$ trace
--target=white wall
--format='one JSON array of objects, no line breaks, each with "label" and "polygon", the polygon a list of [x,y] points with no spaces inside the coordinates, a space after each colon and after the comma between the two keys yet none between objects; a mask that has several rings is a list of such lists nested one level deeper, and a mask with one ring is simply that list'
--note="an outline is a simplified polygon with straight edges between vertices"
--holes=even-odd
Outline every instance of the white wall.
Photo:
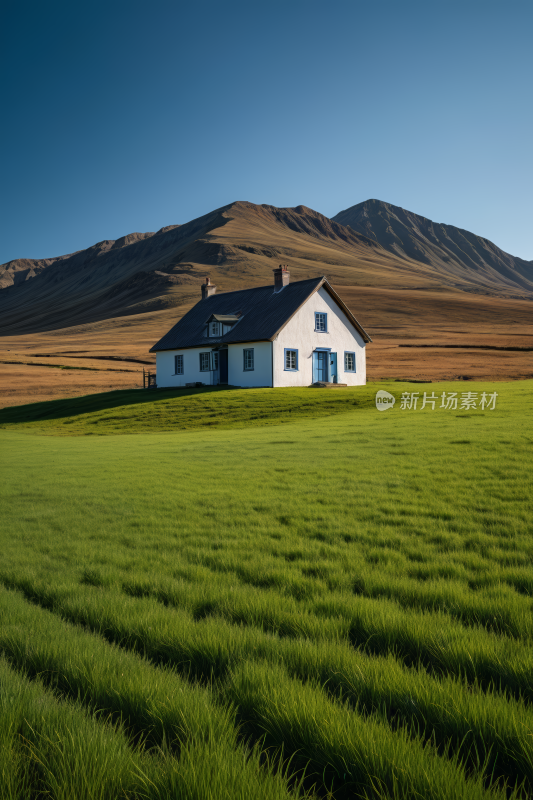
[{"label": "white wall", "polygon": [[[252,342],[240,344],[229,344],[228,349],[228,381],[230,385],[247,387],[272,386],[271,350],[272,346],[271,342]],[[214,381],[214,372],[200,372],[199,365],[199,353],[211,351],[212,347],[208,346],[188,349],[156,352],[157,386],[162,388],[171,387],[184,387],[186,383],[197,382],[202,382],[207,385],[212,385]],[[244,371],[243,349],[254,348],[254,371]],[[184,375],[174,375],[175,363],[174,357],[180,354],[184,356]]]},{"label": "white wall", "polygon": [[[330,348],[337,353],[338,382],[350,385],[366,385],[365,343],[362,337],[323,287],[312,295],[283,329],[274,342],[274,386],[309,386],[312,382],[312,354],[316,347]],[[284,371],[284,348],[298,349],[298,371]],[[328,333],[315,332],[315,312],[327,312]],[[344,351],[356,352],[356,373],[344,372]]]},{"label": "white wall", "polygon": [[[259,387],[272,386],[272,377],[271,356],[272,342],[252,342],[250,343],[228,344],[228,383],[235,386],[250,387]],[[243,366],[243,350],[251,348],[254,349],[254,371],[244,371]]]},{"label": "white wall", "polygon": [[[203,347],[179,350],[157,352],[156,355],[157,386],[161,388],[170,387],[183,387],[187,383],[200,381],[207,385],[211,385],[213,378],[213,372],[200,372],[199,365],[200,361],[199,356],[199,352],[210,352],[213,347],[207,346]],[[175,366],[174,355],[182,354],[184,358],[184,375],[175,375]]]}]

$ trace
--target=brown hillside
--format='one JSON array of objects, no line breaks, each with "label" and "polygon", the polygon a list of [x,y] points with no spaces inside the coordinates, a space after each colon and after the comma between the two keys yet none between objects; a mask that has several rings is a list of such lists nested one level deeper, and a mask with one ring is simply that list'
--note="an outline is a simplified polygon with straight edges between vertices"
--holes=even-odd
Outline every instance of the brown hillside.
[{"label": "brown hillside", "polygon": [[155,233],[133,234],[115,241],[101,242],[86,250],[53,260],[43,266],[42,262],[23,262],[35,275],[0,291],[0,334],[35,332],[191,304],[196,294],[195,286],[208,272],[221,291],[269,283],[273,267],[281,261],[290,263],[294,280],[325,274],[336,284],[399,288],[460,288],[466,291],[508,295],[517,293],[519,288],[502,279],[498,285],[493,275],[467,268],[448,270],[391,253],[374,240],[303,206],[285,209],[237,202],[184,225],[167,227]]},{"label": "brown hillside", "polygon": [[490,241],[465,230],[433,221],[396,206],[376,200],[368,200],[339,213],[332,219],[378,243],[391,254],[420,262],[432,268],[446,286],[454,283],[464,290],[469,283],[479,292],[485,293],[527,296],[533,294],[533,261],[522,260],[503,251]]}]

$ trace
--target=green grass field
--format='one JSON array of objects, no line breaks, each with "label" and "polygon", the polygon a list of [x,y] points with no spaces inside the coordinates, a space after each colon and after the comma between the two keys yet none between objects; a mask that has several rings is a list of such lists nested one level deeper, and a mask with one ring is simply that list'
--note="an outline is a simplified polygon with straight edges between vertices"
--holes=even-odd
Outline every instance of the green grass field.
[{"label": "green grass field", "polygon": [[[383,382],[358,389],[117,392],[0,411],[1,504],[0,565],[0,799],[114,800],[118,798],[186,798],[191,800],[307,798],[414,798],[421,800],[530,798],[533,794],[533,541],[532,521],[533,381],[511,383],[409,384]],[[400,410],[401,392],[498,392],[496,410]],[[398,397],[395,409],[380,414],[373,401],[380,387]]]}]

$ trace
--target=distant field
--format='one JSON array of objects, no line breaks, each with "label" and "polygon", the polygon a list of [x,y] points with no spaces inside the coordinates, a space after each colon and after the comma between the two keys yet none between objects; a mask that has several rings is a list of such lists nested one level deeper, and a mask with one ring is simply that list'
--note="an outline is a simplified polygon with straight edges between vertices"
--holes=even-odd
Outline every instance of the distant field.
[{"label": "distant field", "polygon": [[[0,411],[2,529],[0,536],[0,798],[208,798],[413,798],[422,799],[529,798],[533,793],[533,690],[532,381],[484,384],[471,382],[428,384],[382,383],[356,390],[244,390],[155,393],[124,391]],[[498,393],[495,409],[400,409],[401,392],[444,392]],[[380,414],[373,403],[378,387],[398,397],[394,409]]]}]

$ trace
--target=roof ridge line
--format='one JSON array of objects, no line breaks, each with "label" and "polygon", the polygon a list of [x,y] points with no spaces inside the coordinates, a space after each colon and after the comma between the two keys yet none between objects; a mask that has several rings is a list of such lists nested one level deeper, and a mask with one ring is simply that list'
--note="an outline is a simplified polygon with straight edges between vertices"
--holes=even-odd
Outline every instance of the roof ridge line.
[{"label": "roof ridge line", "polygon": [[[275,284],[267,284],[261,286],[251,287],[244,289],[240,289],[234,290],[227,292],[217,292],[211,295],[208,299],[225,295],[234,294],[250,291],[258,289],[275,288]],[[300,284],[306,282],[326,280],[328,279],[324,276],[319,276],[321,277],[304,279],[303,280],[290,282],[287,286],[292,286]]]}]

